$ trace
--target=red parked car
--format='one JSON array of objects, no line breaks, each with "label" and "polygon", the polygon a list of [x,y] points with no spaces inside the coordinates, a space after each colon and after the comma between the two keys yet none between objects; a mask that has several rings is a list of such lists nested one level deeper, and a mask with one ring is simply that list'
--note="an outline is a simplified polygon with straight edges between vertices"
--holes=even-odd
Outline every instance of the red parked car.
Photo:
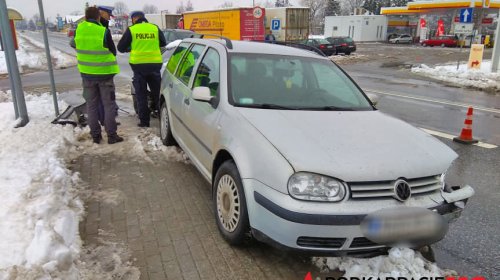
[{"label": "red parked car", "polygon": [[458,45],[458,38],[454,35],[444,35],[436,38],[429,39],[425,40],[420,44],[423,46],[429,46],[434,47],[432,46],[451,47],[457,47]]}]

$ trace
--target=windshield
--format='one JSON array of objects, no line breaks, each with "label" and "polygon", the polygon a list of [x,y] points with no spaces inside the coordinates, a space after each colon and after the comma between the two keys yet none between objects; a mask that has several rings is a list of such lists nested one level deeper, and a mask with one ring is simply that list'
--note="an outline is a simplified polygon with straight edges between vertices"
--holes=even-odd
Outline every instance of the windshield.
[{"label": "windshield", "polygon": [[312,58],[254,54],[231,54],[230,59],[230,102],[236,106],[270,109],[309,110],[373,110],[372,106],[355,84],[333,63],[327,60]]},{"label": "windshield", "polygon": [[353,42],[352,38],[348,37],[344,38],[344,41],[348,43],[349,43]]}]

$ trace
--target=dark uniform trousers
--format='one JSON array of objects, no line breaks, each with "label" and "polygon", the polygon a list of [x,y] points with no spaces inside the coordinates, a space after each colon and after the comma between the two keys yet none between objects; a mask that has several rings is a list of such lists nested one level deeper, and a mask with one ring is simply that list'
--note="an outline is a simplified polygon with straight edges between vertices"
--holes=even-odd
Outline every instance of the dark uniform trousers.
[{"label": "dark uniform trousers", "polygon": [[159,110],[158,106],[159,102],[159,98],[161,83],[161,75],[160,71],[161,67],[161,63],[158,67],[142,67],[139,69],[133,69],[134,76],[133,77],[133,85],[135,90],[137,102],[139,118],[141,123],[149,126],[150,122],[150,109],[148,105],[148,85],[151,92],[152,104],[153,104],[152,109]]},{"label": "dark uniform trousers", "polygon": [[99,123],[99,108],[101,101],[104,108],[104,124],[107,135],[115,135],[117,130],[116,115],[115,90],[115,86],[113,81],[113,77],[101,80],[87,79],[83,78],[83,86],[87,96],[86,100],[87,102],[88,120],[88,124],[91,130],[92,137],[97,138],[101,133],[101,126]]}]

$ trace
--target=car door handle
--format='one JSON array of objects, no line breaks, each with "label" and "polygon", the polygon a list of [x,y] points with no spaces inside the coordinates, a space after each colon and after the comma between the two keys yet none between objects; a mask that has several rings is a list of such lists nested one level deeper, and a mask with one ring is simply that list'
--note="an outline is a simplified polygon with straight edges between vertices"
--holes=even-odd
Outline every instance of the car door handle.
[{"label": "car door handle", "polygon": [[190,105],[190,101],[189,98],[185,98],[184,101],[184,102],[186,105]]}]

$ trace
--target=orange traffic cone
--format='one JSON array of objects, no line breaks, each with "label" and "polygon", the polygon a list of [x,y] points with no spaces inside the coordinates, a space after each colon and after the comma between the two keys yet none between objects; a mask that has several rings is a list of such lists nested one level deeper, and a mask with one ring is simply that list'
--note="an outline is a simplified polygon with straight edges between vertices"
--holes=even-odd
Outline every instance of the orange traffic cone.
[{"label": "orange traffic cone", "polygon": [[455,137],[453,140],[460,143],[465,144],[473,144],[478,143],[478,140],[473,139],[472,132],[472,126],[473,120],[472,122],[473,108],[469,106],[467,113],[466,118],[464,122],[464,128],[463,128],[459,137]]}]

